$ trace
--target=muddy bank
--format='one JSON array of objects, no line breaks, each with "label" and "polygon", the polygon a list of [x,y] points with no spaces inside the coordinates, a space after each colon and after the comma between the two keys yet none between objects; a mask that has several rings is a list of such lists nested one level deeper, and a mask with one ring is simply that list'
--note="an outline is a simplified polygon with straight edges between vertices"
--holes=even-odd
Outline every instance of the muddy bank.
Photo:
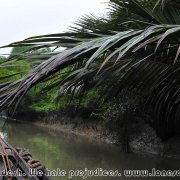
[{"label": "muddy bank", "polygon": [[92,117],[94,110],[94,106],[88,107],[82,107],[68,106],[59,110],[46,113],[24,113],[16,114],[16,119],[20,119],[30,121],[35,123],[36,125],[48,128],[57,131],[62,131],[68,133],[73,133],[79,135],[84,136],[94,141],[101,141],[112,144],[119,145],[126,151],[140,154],[157,155],[180,158],[180,136],[178,135],[172,137],[163,141],[157,134],[153,127],[150,125],[152,121],[148,116],[144,115],[137,110],[140,108],[131,107],[128,105],[134,103],[126,103],[127,101],[123,103],[119,103],[111,104],[111,106],[108,106],[101,118]]},{"label": "muddy bank", "polygon": [[99,124],[95,123],[88,123],[85,125],[78,126],[73,124],[62,124],[58,122],[54,123],[55,124],[45,123],[41,121],[37,121],[39,122],[34,122],[35,125],[41,127],[51,130],[60,132],[71,133],[81,136],[83,136],[93,141],[102,141],[108,143],[114,144],[118,144],[118,137],[116,132],[111,132],[103,127]]},{"label": "muddy bank", "polygon": [[121,133],[115,131],[111,131],[107,128],[102,125],[101,122],[89,122],[79,125],[71,123],[69,123],[63,124],[59,122],[53,123],[49,123],[41,121],[35,122],[37,126],[49,129],[49,130],[65,132],[66,133],[72,133],[78,135],[83,136],[93,141],[99,141],[116,145],[119,145],[120,148],[124,148],[124,142],[128,147],[128,151],[125,146],[125,151],[142,155],[158,155],[166,157],[180,158],[180,137],[178,136],[172,138],[164,142],[159,138],[153,128],[144,122],[142,124],[142,121],[137,122],[130,127],[129,128],[128,132],[127,139],[122,139],[125,137],[120,136]]}]

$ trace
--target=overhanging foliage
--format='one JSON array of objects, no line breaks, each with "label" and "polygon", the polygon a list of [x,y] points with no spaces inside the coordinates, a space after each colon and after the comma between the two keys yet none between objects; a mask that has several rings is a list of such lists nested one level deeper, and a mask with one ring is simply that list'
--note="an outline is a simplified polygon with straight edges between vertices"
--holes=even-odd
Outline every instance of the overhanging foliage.
[{"label": "overhanging foliage", "polygon": [[[100,18],[91,16],[85,16],[77,22],[75,27],[71,27],[69,32],[32,37],[19,42],[8,45],[8,47],[26,46],[33,46],[33,48],[24,54],[27,58],[32,57],[31,50],[46,47],[53,47],[57,49],[54,53],[47,53],[43,58],[44,61],[33,69],[26,75],[20,79],[11,83],[6,84],[0,88],[1,98],[0,108],[10,108],[14,109],[26,93],[35,85],[50,78],[54,78],[57,73],[70,66],[70,70],[64,78],[50,85],[49,89],[59,86],[59,91],[57,95],[58,100],[63,94],[71,92],[73,96],[77,95],[81,96],[90,89],[101,86],[104,90],[104,95],[102,98],[112,97],[119,93],[123,88],[131,88],[136,90],[136,92],[141,93],[148,98],[147,104],[153,108],[154,112],[154,120],[158,127],[163,126],[166,131],[174,131],[179,130],[180,124],[179,118],[180,116],[180,99],[179,95],[180,89],[180,64],[179,60],[180,48],[180,4],[179,0],[116,0],[112,0],[109,6],[110,10],[107,17]],[[0,64],[3,66],[10,62],[18,60],[18,56],[11,58]],[[57,51],[60,47],[66,50]],[[40,60],[42,58],[36,54]]]}]

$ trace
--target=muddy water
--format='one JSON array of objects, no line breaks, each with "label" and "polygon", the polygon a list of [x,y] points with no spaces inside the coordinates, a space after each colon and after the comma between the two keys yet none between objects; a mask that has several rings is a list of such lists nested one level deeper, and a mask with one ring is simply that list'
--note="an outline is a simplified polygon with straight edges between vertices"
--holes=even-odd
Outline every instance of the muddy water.
[{"label": "muddy water", "polygon": [[[51,131],[47,129],[40,128],[30,124],[19,124],[11,123],[6,125],[1,132],[2,132],[6,139],[15,147],[25,147],[29,150],[33,157],[41,160],[46,166],[50,170],[55,170],[59,168],[66,171],[67,175],[64,177],[53,177],[52,179],[60,180],[69,179],[69,172],[74,175],[72,170],[83,170],[86,168],[89,170],[95,170],[98,168],[103,168],[98,171],[105,170],[117,170],[123,175],[120,177],[99,177],[95,176],[87,179],[97,180],[102,179],[108,180],[117,179],[132,179],[124,177],[123,170],[128,169],[134,169],[147,170],[151,171],[154,167],[157,170],[175,170],[180,168],[179,160],[169,158],[157,157],[145,157],[139,156],[132,154],[127,154],[123,152],[119,147],[112,145],[101,143],[93,142],[85,138],[70,134]],[[151,177],[147,177],[148,180],[153,179],[168,179],[170,178]],[[79,176],[76,177],[71,178],[77,180],[83,179]],[[135,179],[141,179],[140,177]],[[178,179],[177,177],[172,179]]]}]

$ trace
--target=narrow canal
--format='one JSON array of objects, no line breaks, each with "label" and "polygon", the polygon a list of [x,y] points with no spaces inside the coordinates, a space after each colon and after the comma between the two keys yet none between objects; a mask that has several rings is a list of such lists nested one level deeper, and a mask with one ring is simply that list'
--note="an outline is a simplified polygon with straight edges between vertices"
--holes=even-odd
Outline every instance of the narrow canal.
[{"label": "narrow canal", "polygon": [[[102,143],[93,142],[85,138],[77,136],[72,134],[62,133],[51,131],[47,129],[40,128],[31,124],[18,124],[13,123],[7,124],[1,129],[3,135],[9,143],[11,143],[14,147],[27,148],[33,156],[33,157],[42,161],[49,170],[55,170],[58,168],[67,172],[70,170],[83,170],[86,168],[90,170],[94,170],[98,168],[101,168],[105,170],[117,170],[122,173],[122,177],[97,177],[87,178],[94,180],[105,179],[109,180],[116,179],[128,179],[123,176],[123,170],[128,169],[134,169],[147,170],[151,171],[153,167],[159,170],[173,170],[180,169],[179,160],[174,159],[170,158],[156,157],[144,157],[132,154],[127,154],[123,152],[119,147],[113,145]],[[64,177],[52,177],[52,179],[59,180],[69,179],[68,175]],[[151,177],[147,177],[146,180],[155,179],[161,179],[160,177],[155,178]],[[80,177],[75,177],[71,179],[79,180],[83,178]],[[178,179],[177,177],[172,179]],[[169,178],[162,178],[167,179]]]}]

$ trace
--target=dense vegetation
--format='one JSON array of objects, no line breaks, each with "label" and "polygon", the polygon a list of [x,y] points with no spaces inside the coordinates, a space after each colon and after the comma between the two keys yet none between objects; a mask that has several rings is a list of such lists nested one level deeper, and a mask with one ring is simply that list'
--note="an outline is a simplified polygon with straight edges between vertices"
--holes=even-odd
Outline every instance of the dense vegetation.
[{"label": "dense vegetation", "polygon": [[[69,32],[32,37],[19,42],[12,43],[7,47],[16,47],[29,46],[30,48],[12,56],[2,62],[0,67],[6,69],[10,65],[18,65],[18,63],[30,63],[28,73],[21,77],[14,75],[17,80],[5,81],[2,75],[3,82],[0,88],[1,95],[0,98],[1,102],[0,105],[2,109],[7,108],[11,111],[15,109],[17,105],[28,92],[36,99],[38,92],[46,94],[41,102],[45,103],[54,96],[57,101],[65,103],[69,98],[76,102],[83,101],[94,96],[98,103],[95,107],[103,107],[105,103],[111,102],[114,97],[118,97],[120,93],[128,91],[133,92],[134,95],[146,100],[141,108],[151,115],[153,125],[160,134],[171,134],[179,131],[180,125],[179,117],[180,117],[179,89],[180,83],[180,65],[179,61],[180,47],[180,17],[180,0],[111,0],[109,7],[109,12],[106,17],[85,16],[75,23],[76,26],[70,28]],[[47,52],[41,52],[37,50],[46,47],[51,47],[51,51]],[[48,106],[48,104],[42,104],[43,108]],[[36,104],[31,106],[36,108]],[[36,93],[31,92],[36,91]]]}]

